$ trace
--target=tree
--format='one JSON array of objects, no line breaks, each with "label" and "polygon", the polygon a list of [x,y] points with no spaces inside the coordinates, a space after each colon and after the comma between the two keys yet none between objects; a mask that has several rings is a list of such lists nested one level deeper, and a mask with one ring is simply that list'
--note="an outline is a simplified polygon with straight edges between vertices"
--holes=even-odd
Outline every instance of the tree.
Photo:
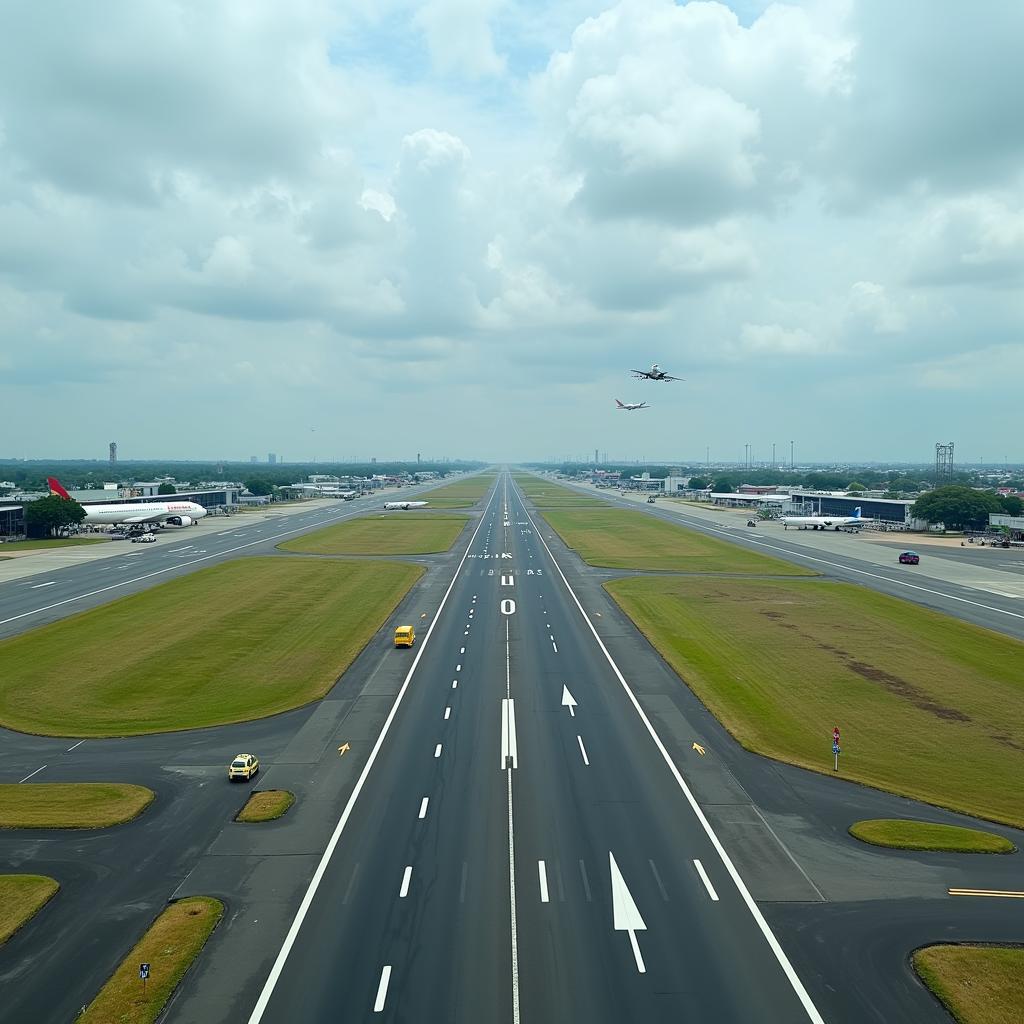
[{"label": "tree", "polygon": [[1024,510],[1024,502],[1018,497],[1014,495],[1007,495],[999,497],[999,501],[1005,514],[1013,516],[1020,516]]},{"label": "tree", "polygon": [[158,490],[158,495],[168,495],[177,493],[175,485],[168,482],[164,482],[159,485]]},{"label": "tree", "polygon": [[49,495],[26,505],[24,511],[26,526],[32,536],[53,536],[62,528],[82,522],[86,515],[85,509],[76,501],[63,498],[58,495]]},{"label": "tree", "polygon": [[691,477],[688,484],[689,488],[697,490],[702,490],[708,488],[709,481],[704,478],[698,477]]},{"label": "tree", "polygon": [[717,493],[731,493],[735,490],[728,479],[719,479],[712,484],[712,490]]},{"label": "tree", "polygon": [[847,489],[848,492],[859,492],[863,491],[867,489],[863,483],[855,481],[848,484]]},{"label": "tree", "polygon": [[253,495],[260,496],[264,496],[272,494],[274,489],[273,485],[270,481],[263,478],[255,478],[244,482],[245,486]]},{"label": "tree", "polygon": [[942,523],[947,529],[984,528],[988,523],[988,514],[1003,512],[1003,506],[993,492],[980,491],[961,485],[950,485],[927,492],[916,500],[911,510],[912,516],[933,524]]}]

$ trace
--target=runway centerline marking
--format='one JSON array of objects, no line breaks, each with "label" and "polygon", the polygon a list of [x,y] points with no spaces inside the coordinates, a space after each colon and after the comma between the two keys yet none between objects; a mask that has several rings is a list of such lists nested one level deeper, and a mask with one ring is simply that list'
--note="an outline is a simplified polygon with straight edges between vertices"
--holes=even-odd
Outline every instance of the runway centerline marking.
[{"label": "runway centerline marking", "polygon": [[48,766],[44,764],[44,765],[29,774],[19,781],[19,785],[20,784],[25,782],[45,769]]},{"label": "runway centerline marking", "polygon": [[450,718],[451,710],[451,706],[446,706],[444,713],[444,720],[448,720]]},{"label": "runway centerline marking", "polygon": [[73,745],[64,752],[70,752],[74,750],[86,741],[83,739],[78,741]]},{"label": "runway centerline marking", "polygon": [[408,894],[413,869],[411,865],[405,866],[405,868],[400,890],[399,898],[406,898]]},{"label": "runway centerline marking", "polygon": [[380,1013],[384,1010],[389,982],[392,969],[391,965],[385,965],[382,970],[374,1005],[373,1012]]},{"label": "runway centerline marking", "polygon": [[700,860],[696,858],[693,863],[712,901],[718,902],[719,898]]},{"label": "runway centerline marking", "polygon": [[419,819],[423,819],[426,817],[429,800],[428,796],[424,796],[421,801],[418,817]]},{"label": "runway centerline marking", "polygon": [[577,734],[577,739],[580,751],[583,761],[586,766],[590,765],[587,753],[581,736]]},{"label": "runway centerline marking", "polygon": [[438,743],[435,748],[434,753],[434,757],[435,759],[440,757],[442,750],[442,744]]},{"label": "runway centerline marking", "polygon": [[540,894],[540,899],[542,903],[549,903],[549,895],[547,877],[545,863],[543,860],[538,860],[538,870]]},{"label": "runway centerline marking", "polygon": [[57,585],[58,581],[51,581],[43,583],[37,584],[31,586],[30,589],[39,589],[52,586]]}]

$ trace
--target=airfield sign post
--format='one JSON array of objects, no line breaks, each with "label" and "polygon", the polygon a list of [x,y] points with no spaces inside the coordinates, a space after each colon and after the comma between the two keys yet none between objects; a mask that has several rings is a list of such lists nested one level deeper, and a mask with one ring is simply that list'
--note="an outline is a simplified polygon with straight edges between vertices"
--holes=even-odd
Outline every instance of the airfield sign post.
[{"label": "airfield sign post", "polygon": [[834,757],[834,771],[838,772],[839,760],[839,756],[841,751],[840,744],[840,731],[838,726],[834,726],[832,738],[833,740],[832,748]]},{"label": "airfield sign post", "polygon": [[143,983],[143,994],[145,998],[147,980],[150,973],[150,964],[145,962],[139,964],[139,976]]}]

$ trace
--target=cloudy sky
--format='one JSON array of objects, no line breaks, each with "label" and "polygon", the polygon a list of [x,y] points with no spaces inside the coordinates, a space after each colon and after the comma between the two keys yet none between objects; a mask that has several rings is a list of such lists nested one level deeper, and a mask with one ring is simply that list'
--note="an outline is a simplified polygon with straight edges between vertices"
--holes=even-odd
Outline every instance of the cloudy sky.
[{"label": "cloudy sky", "polygon": [[[955,440],[958,460],[1024,460],[1020,383],[1024,366],[1024,134],[1019,56],[1024,4],[990,0],[674,4],[666,0],[339,0],[50,2],[6,5],[0,50],[0,456],[102,457],[115,438],[124,457],[242,458],[275,450],[290,458],[443,456],[514,460],[600,451],[623,457],[741,459],[748,441],[759,460],[796,442],[798,459],[930,459],[935,441]],[[656,361],[687,381],[663,385],[631,381],[627,369]],[[615,413],[613,398],[653,403],[649,412]]]}]

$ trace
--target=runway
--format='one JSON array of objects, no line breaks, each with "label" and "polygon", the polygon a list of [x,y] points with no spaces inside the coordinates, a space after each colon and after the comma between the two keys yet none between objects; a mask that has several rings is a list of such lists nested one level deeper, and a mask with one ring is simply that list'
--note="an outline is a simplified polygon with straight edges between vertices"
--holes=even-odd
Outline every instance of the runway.
[{"label": "runway", "polygon": [[[508,1022],[629,1021],[940,1022],[949,1018],[910,972],[905,959],[912,946],[942,938],[1024,941],[1015,901],[955,901],[948,887],[1024,888],[1019,858],[895,853],[862,846],[845,833],[852,819],[927,813],[930,820],[967,823],[961,816],[765,760],[739,748],[618,610],[600,585],[606,577],[566,549],[503,473],[453,552],[438,559],[398,613],[420,623],[417,648],[397,651],[379,634],[322,703],[262,722],[173,736],[71,743],[5,733],[0,771],[14,781],[46,762],[62,778],[122,778],[158,788],[157,817],[84,838],[23,833],[0,839],[2,861],[73,879],[68,891],[0,951],[0,980],[13,995],[0,1020],[62,1019],[89,998],[163,900],[194,894],[219,896],[228,912],[165,1015],[170,1022],[334,1020]],[[240,793],[222,783],[224,749],[259,749],[265,771],[260,786],[295,791],[298,803],[281,822],[244,828],[228,820]],[[227,559],[281,539],[269,537],[239,552],[240,537],[209,555]],[[66,965],[67,987],[58,993],[46,980]],[[1022,833],[993,826],[1021,846]]]}]

